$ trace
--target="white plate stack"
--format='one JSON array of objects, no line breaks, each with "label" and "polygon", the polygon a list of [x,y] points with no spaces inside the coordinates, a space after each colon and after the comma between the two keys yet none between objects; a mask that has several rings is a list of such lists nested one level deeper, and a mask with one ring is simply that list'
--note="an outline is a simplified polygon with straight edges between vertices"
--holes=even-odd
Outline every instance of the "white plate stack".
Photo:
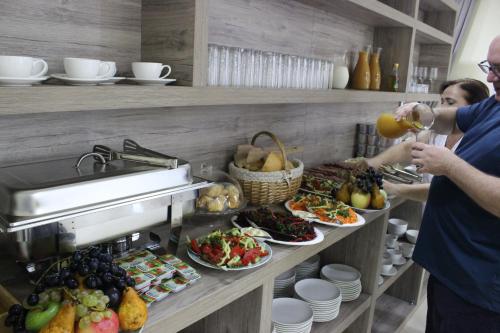
[{"label": "white plate stack", "polygon": [[296,278],[295,268],[292,268],[275,278],[274,285],[274,298],[287,297],[292,297],[293,293],[293,287],[295,283],[295,276]]},{"label": "white plate stack", "polygon": [[342,301],[344,302],[351,301],[356,299],[360,296],[362,289],[360,278],[361,278],[361,273],[355,268],[347,265],[339,264],[330,264],[322,267],[320,275],[322,279],[326,280],[334,284],[339,287],[342,294]]},{"label": "white plate stack", "polygon": [[309,303],[313,311],[313,322],[325,322],[333,320],[338,316],[341,302],[342,300],[342,295],[340,289],[332,283],[325,280],[317,279],[303,279],[295,284],[294,289],[296,298],[303,300]]},{"label": "white plate stack", "polygon": [[274,327],[275,333],[309,333],[311,329],[313,321],[313,311],[308,303],[294,298],[277,298],[273,300],[272,307],[272,320]]},{"label": "white plate stack", "polygon": [[301,263],[295,267],[296,275],[295,281],[299,281],[303,279],[310,278],[317,278],[318,276],[319,271],[320,267],[320,257],[319,255],[315,255]]}]

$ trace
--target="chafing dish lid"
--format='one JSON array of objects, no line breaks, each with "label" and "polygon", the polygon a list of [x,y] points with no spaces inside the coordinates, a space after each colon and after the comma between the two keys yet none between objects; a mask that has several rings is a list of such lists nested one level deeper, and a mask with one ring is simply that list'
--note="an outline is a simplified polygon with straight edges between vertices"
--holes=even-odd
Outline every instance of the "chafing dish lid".
[{"label": "chafing dish lid", "polygon": [[189,164],[180,160],[178,169],[169,169],[128,161],[116,160],[104,165],[89,160],[81,164],[79,168],[75,168],[76,159],[72,158],[9,166],[0,168],[0,213],[10,216],[37,216],[114,200],[188,184],[192,181]]}]

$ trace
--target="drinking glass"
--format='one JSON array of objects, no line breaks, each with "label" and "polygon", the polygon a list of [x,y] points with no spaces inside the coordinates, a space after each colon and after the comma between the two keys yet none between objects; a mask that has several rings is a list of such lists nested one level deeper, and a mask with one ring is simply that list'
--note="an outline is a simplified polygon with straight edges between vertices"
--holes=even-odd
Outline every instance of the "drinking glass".
[{"label": "drinking glass", "polygon": [[438,76],[438,67],[432,67],[431,69],[430,67],[429,78],[430,90],[434,92],[438,90],[434,88],[435,80],[437,80]]},{"label": "drinking glass", "polygon": [[274,88],[283,88],[283,71],[284,65],[283,63],[284,59],[282,54],[277,53],[275,54],[276,60],[276,75],[274,84]]},{"label": "drinking glass", "polygon": [[244,69],[243,76],[243,85],[246,87],[251,87],[254,85],[255,63],[255,51],[250,49],[245,49],[242,56],[242,61]]},{"label": "drinking glass", "polygon": [[209,51],[208,62],[209,60],[208,69],[208,85],[211,86],[215,86],[218,84],[219,76],[219,46],[210,44],[209,47]]},{"label": "drinking glass", "polygon": [[254,53],[254,78],[252,86],[255,87],[262,87],[264,86],[264,82],[263,63],[264,63],[263,59],[264,57],[263,52],[259,50],[255,50]]},{"label": "drinking glass", "polygon": [[230,54],[229,47],[221,46],[219,49],[219,66],[218,85],[221,86],[228,86],[230,83]]},{"label": "drinking glass", "polygon": [[302,69],[299,88],[302,89],[307,89],[308,87],[308,81],[310,68],[311,64],[311,60],[305,57],[301,57],[301,69]]},{"label": "drinking glass", "polygon": [[292,88],[292,68],[293,56],[287,55],[283,55],[283,66],[282,81],[283,79],[282,86],[284,88]]},{"label": "drinking glass", "polygon": [[290,56],[291,66],[291,83],[290,87],[296,89],[300,88],[301,82],[301,75],[302,71],[301,64],[302,66],[301,59],[301,58],[297,56]]},{"label": "drinking glass", "polygon": [[269,88],[276,88],[277,84],[277,55],[272,52],[265,52],[263,58],[263,69],[264,83],[264,87]]},{"label": "drinking glass", "polygon": [[230,85],[234,87],[238,87],[242,85],[242,74],[243,70],[242,65],[242,56],[244,49],[240,48],[231,48],[230,55],[231,63],[230,70],[231,76],[231,80]]}]

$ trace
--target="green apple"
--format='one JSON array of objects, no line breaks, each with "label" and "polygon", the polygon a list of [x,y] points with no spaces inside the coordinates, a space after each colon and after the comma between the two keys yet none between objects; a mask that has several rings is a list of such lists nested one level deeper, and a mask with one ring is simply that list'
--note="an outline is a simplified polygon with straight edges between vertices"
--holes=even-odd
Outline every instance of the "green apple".
[{"label": "green apple", "polygon": [[353,207],[362,209],[366,209],[370,204],[371,197],[370,193],[357,191],[353,191],[351,195],[351,202]]},{"label": "green apple", "polygon": [[27,330],[36,332],[42,329],[45,325],[49,323],[50,320],[56,316],[60,308],[60,304],[55,302],[50,302],[44,307],[37,307],[32,309],[28,312],[26,316],[25,325]]},{"label": "green apple", "polygon": [[388,197],[388,196],[386,191],[382,189],[383,190],[380,190],[381,195],[384,197],[384,201],[387,201]]}]

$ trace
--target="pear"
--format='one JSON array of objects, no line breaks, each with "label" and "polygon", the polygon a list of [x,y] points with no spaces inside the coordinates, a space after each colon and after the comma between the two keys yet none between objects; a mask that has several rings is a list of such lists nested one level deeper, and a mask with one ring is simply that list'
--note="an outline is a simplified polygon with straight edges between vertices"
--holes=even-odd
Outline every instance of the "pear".
[{"label": "pear", "polygon": [[384,208],[385,204],[385,199],[379,188],[377,184],[373,184],[372,188],[371,199],[371,207],[375,209],[380,209]]},{"label": "pear", "polygon": [[337,192],[335,196],[336,200],[344,203],[349,205],[351,201],[350,185],[348,182],[344,182],[341,186],[339,190]]},{"label": "pear", "polygon": [[118,313],[120,328],[125,331],[131,331],[140,329],[144,325],[147,320],[148,315],[146,303],[141,299],[137,293],[133,288],[127,287],[124,291],[122,300],[119,307]]},{"label": "pear", "polygon": [[47,325],[45,325],[38,333],[74,333],[74,325],[76,313],[76,308],[74,304],[70,303],[65,303],[61,308],[55,317],[52,318]]}]

